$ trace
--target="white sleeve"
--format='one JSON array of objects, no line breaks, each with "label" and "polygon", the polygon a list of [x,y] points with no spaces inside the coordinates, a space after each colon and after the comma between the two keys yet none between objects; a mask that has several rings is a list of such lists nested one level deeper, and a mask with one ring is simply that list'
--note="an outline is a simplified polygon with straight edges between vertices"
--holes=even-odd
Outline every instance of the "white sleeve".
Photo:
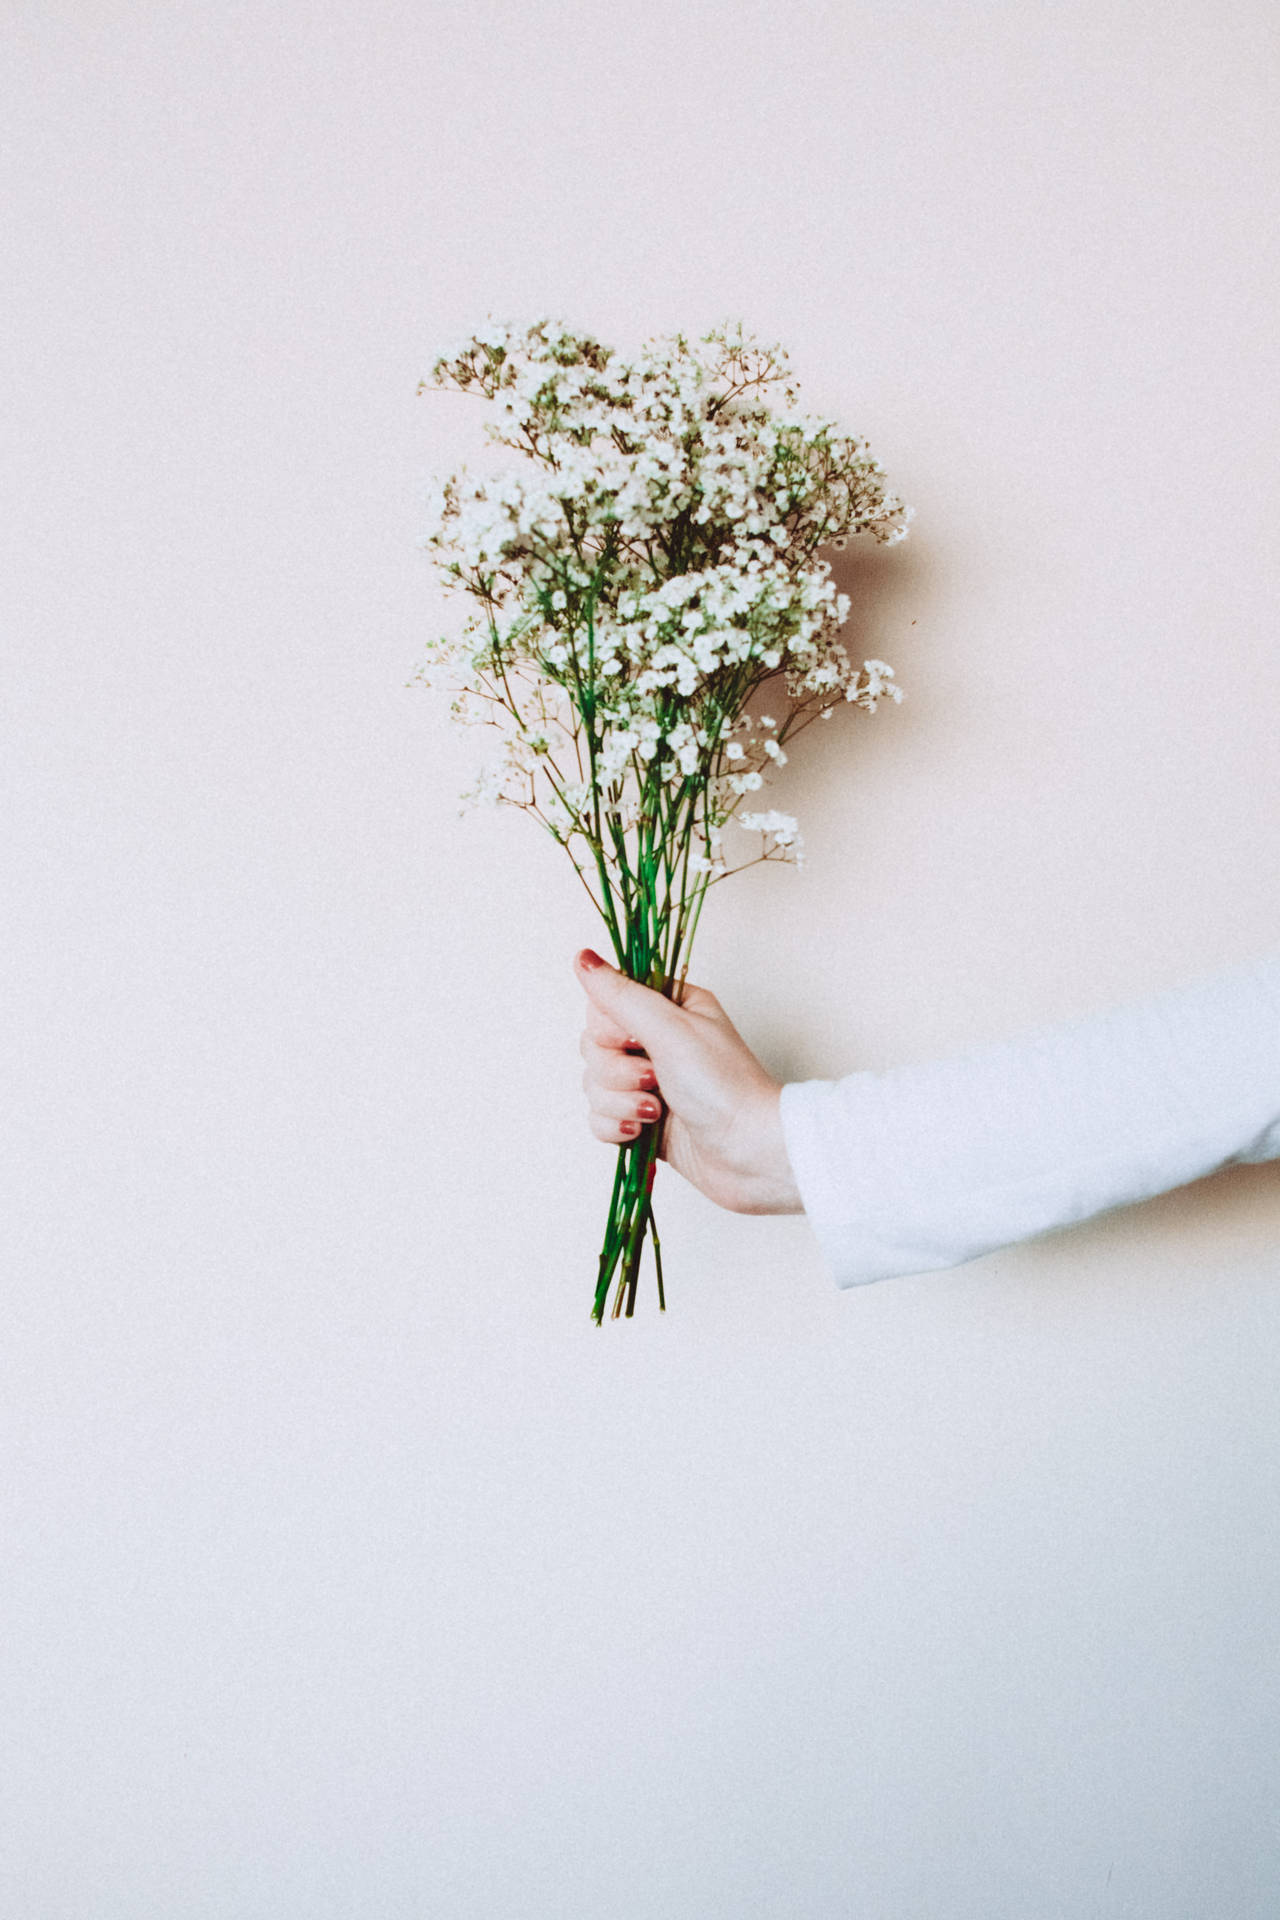
[{"label": "white sleeve", "polygon": [[807,1217],[839,1288],[953,1267],[999,1248],[1162,1193],[1232,1163],[1280,1159],[1280,954],[1280,948],[1246,965],[1097,1014],[1022,1031],[1010,1039],[935,1061],[783,1086],[781,1116],[785,1144]]}]

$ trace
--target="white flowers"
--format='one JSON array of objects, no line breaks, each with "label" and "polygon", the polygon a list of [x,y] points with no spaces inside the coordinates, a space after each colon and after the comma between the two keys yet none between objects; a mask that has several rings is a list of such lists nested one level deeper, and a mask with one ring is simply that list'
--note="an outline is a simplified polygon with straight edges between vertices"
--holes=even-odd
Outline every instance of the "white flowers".
[{"label": "white flowers", "polygon": [[796,820],[791,816],[775,810],[758,813],[745,813],[738,816],[738,825],[746,831],[757,832],[767,839],[763,858],[779,857],[788,858],[797,866],[804,866],[803,848]]},{"label": "white flowers", "polygon": [[875,711],[878,698],[885,694],[899,704],[904,697],[902,689],[891,683],[894,675],[894,669],[883,661],[868,659],[863,662],[863,670],[867,678],[866,686],[859,686],[857,678],[846,686],[845,695],[846,701],[855,701],[864,706],[870,711]]},{"label": "white flowers", "polygon": [[[530,808],[562,838],[583,838],[610,874],[632,859],[624,835],[662,820],[664,833],[716,833],[769,770],[787,765],[784,742],[808,717],[827,717],[841,699],[874,711],[879,698],[902,699],[887,663],[869,659],[855,669],[837,636],[851,608],[819,552],[864,531],[883,544],[902,538],[910,515],[862,441],[799,409],[786,355],[728,324],[693,342],[679,334],[624,356],[557,320],[521,325],[491,317],[472,336],[435,360],[429,384],[478,392],[492,404],[486,437],[514,454],[510,466],[478,477],[464,469],[432,485],[421,541],[449,588],[469,597],[478,611],[430,650],[433,677],[453,684],[457,718],[497,724],[505,737],[500,769],[479,781],[475,794]],[[776,812],[749,815],[777,851],[798,845],[794,820]],[[746,703],[768,683],[794,703],[784,717],[747,718]]]},{"label": "white flowers", "polygon": [[791,845],[798,840],[798,827],[795,819],[779,811],[773,810],[760,813],[747,813],[739,816],[738,823],[743,829],[769,835],[782,845]]}]

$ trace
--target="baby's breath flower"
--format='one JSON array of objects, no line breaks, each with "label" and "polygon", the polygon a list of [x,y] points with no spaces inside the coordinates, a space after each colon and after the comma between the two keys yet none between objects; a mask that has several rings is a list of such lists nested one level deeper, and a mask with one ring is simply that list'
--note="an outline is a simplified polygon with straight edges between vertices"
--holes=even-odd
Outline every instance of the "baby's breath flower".
[{"label": "baby's breath flower", "polygon": [[[488,401],[487,439],[512,453],[508,465],[480,474],[464,468],[429,483],[420,538],[445,590],[469,603],[466,619],[427,649],[428,684],[449,688],[459,724],[494,728],[502,750],[468,797],[529,809],[597,876],[618,949],[633,955],[657,928],[672,966],[707,885],[726,871],[720,837],[742,798],[788,762],[780,740],[806,716],[829,720],[837,702],[874,711],[880,699],[902,700],[891,666],[871,658],[856,667],[838,638],[852,608],[823,555],[862,533],[885,545],[904,537],[911,515],[862,440],[801,409],[786,353],[729,322],[695,340],[678,333],[623,355],[561,319],[521,323],[490,314],[474,333],[437,356],[425,385],[457,388]],[[744,814],[774,855],[799,849],[798,830],[788,814]],[[749,707],[766,685],[792,701],[785,723]],[[689,848],[687,893],[672,880]],[[643,937],[626,915],[643,902]],[[655,852],[655,831],[672,843]]]},{"label": "baby's breath flower", "polygon": [[790,845],[798,839],[798,829],[796,820],[790,816],[775,810],[766,812],[748,813],[739,816],[738,823],[745,830],[760,832],[772,836],[780,845]]}]

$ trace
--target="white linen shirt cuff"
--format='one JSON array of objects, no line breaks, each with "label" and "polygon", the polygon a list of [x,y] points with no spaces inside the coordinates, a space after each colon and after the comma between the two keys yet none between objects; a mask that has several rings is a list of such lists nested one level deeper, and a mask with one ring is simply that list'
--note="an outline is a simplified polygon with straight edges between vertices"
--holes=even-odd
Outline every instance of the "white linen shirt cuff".
[{"label": "white linen shirt cuff", "polygon": [[1100,1013],[1027,1029],[1009,1039],[934,1061],[784,1085],[779,1106],[785,1144],[805,1213],[839,1288],[955,1267],[1002,1247],[1153,1196],[1232,1163],[1280,1159],[1280,948],[1243,966]]}]

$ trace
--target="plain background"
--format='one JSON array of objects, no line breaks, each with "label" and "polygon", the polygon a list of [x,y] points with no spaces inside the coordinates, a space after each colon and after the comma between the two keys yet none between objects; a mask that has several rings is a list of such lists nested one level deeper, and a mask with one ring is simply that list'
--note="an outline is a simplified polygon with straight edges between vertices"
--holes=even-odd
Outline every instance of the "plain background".
[{"label": "plain background", "polygon": [[693,968],[783,1078],[911,1061],[1130,999],[1246,959],[1277,941],[1277,25],[1264,1],[830,4],[140,4],[52,1],[4,10],[12,475],[4,539],[5,1174],[0,1352],[0,1908],[34,1920],[1199,1920],[1280,1910],[1280,1578],[1277,1561],[1280,1172],[1248,1167],[952,1272],[837,1293],[802,1219],[737,1220],[660,1177],[669,1307],[596,1329],[587,1317],[613,1159],[586,1131],[571,954],[598,934],[563,854],[516,813],[457,814],[476,749],[412,677],[444,614],[416,540],[423,481],[479,447],[476,405],[414,391],[437,351],[493,313],[566,318],[621,346],[734,317],[790,348],[806,402],[865,435],[918,514],[906,546],[842,556],[854,651],[891,662],[907,699],[807,735],[768,799],[802,818],[807,869],[760,868],[712,896]]}]

